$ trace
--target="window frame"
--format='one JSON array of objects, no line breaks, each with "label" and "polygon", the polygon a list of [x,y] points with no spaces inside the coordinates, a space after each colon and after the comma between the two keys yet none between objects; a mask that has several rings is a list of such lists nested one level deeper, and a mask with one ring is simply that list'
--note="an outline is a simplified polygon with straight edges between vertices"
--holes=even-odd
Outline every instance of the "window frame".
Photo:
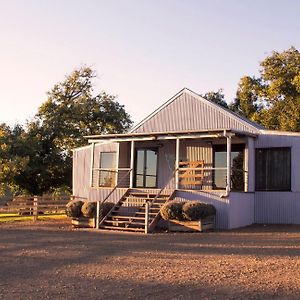
[{"label": "window frame", "polygon": [[[255,191],[260,192],[291,192],[292,190],[292,147],[290,146],[284,146],[282,147],[269,147],[255,148]],[[278,150],[280,149],[287,149],[289,154],[288,160],[289,166],[289,174],[288,187],[286,188],[281,188],[283,187],[273,189],[268,187],[266,183],[266,188],[258,188],[257,183],[258,182],[257,177],[257,166],[258,162],[257,155],[258,151],[265,151]],[[265,158],[266,164],[268,163],[267,158]],[[268,168],[268,166],[265,167]]]},{"label": "window frame", "polygon": [[[110,188],[114,187],[114,186],[117,182],[117,151],[101,151],[99,155],[99,166],[98,183],[98,187],[101,188]],[[115,166],[116,172],[110,171],[101,171],[101,163],[103,158],[103,154],[113,154],[115,157]],[[100,178],[101,176],[101,172],[111,172],[112,185],[102,185],[100,184],[101,180]]]}]

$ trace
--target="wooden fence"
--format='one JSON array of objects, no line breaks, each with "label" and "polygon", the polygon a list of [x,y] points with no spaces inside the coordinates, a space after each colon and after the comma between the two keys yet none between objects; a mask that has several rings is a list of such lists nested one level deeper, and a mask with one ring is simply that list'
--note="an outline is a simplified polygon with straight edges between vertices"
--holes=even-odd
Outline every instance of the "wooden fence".
[{"label": "wooden fence", "polygon": [[65,214],[66,205],[72,198],[72,196],[59,196],[61,197],[53,196],[19,196],[14,198],[10,201],[5,204],[7,205],[0,206],[0,219],[15,218],[30,216],[35,221],[41,216],[54,215]]}]

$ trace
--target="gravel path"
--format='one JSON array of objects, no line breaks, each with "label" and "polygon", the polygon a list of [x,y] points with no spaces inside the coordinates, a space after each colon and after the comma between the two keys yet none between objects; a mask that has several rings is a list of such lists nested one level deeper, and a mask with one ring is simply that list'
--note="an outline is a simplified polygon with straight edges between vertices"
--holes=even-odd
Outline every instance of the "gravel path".
[{"label": "gravel path", "polygon": [[200,233],[159,233],[150,235],[78,229],[72,229],[68,221],[61,221],[48,222],[21,222],[0,225],[1,242],[0,247],[0,299],[272,299],[300,299],[300,226],[253,226],[235,231]]}]

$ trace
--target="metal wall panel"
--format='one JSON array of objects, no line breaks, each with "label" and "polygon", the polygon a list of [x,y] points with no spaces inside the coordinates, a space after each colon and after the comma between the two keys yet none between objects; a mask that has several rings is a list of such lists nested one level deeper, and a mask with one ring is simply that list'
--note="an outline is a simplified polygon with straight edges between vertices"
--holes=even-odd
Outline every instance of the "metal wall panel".
[{"label": "metal wall panel", "polygon": [[267,135],[259,135],[255,142],[255,148],[282,147],[291,147],[291,192],[255,192],[255,223],[275,223],[296,224],[300,224],[300,150],[300,137],[285,135]]},{"label": "metal wall panel", "polygon": [[78,197],[82,197],[87,198],[90,184],[90,176],[91,154],[91,146],[87,147],[84,147],[74,151],[73,154],[73,195],[77,196]]},{"label": "metal wall panel", "polygon": [[250,225],[254,223],[254,193],[249,193],[231,192],[229,198],[229,222],[228,229],[238,228],[241,227]]},{"label": "metal wall panel", "polygon": [[132,132],[141,133],[157,132],[180,131],[213,129],[234,129],[251,132],[257,132],[258,129],[244,121],[235,117],[220,107],[211,104],[207,101],[200,100],[188,93],[183,92],[168,105],[143,123]]},{"label": "metal wall panel", "polygon": [[[103,201],[112,190],[114,188],[89,188],[89,200],[92,201]],[[120,189],[116,189],[107,200],[108,202],[112,202],[114,203],[118,202],[127,190],[126,188],[118,188]]]}]

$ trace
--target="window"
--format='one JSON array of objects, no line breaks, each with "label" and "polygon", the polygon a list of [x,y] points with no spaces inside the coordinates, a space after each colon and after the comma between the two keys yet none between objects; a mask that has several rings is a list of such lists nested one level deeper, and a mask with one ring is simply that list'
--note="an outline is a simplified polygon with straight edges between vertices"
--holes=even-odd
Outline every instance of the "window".
[{"label": "window", "polygon": [[[116,156],[116,152],[101,152],[100,155],[100,161],[99,182],[99,186],[102,187],[111,187],[115,186],[116,182]],[[103,169],[105,170],[100,170]]]},{"label": "window", "polygon": [[255,183],[257,191],[291,191],[291,148],[286,147],[284,148],[264,148],[256,149],[256,168]]},{"label": "window", "polygon": [[[231,187],[233,191],[244,191],[244,152],[245,144],[240,145],[232,145],[231,154]],[[214,166],[216,169],[213,174],[213,189],[226,189],[226,181],[227,169],[226,171],[227,163],[227,154],[226,145],[214,145]]]}]

